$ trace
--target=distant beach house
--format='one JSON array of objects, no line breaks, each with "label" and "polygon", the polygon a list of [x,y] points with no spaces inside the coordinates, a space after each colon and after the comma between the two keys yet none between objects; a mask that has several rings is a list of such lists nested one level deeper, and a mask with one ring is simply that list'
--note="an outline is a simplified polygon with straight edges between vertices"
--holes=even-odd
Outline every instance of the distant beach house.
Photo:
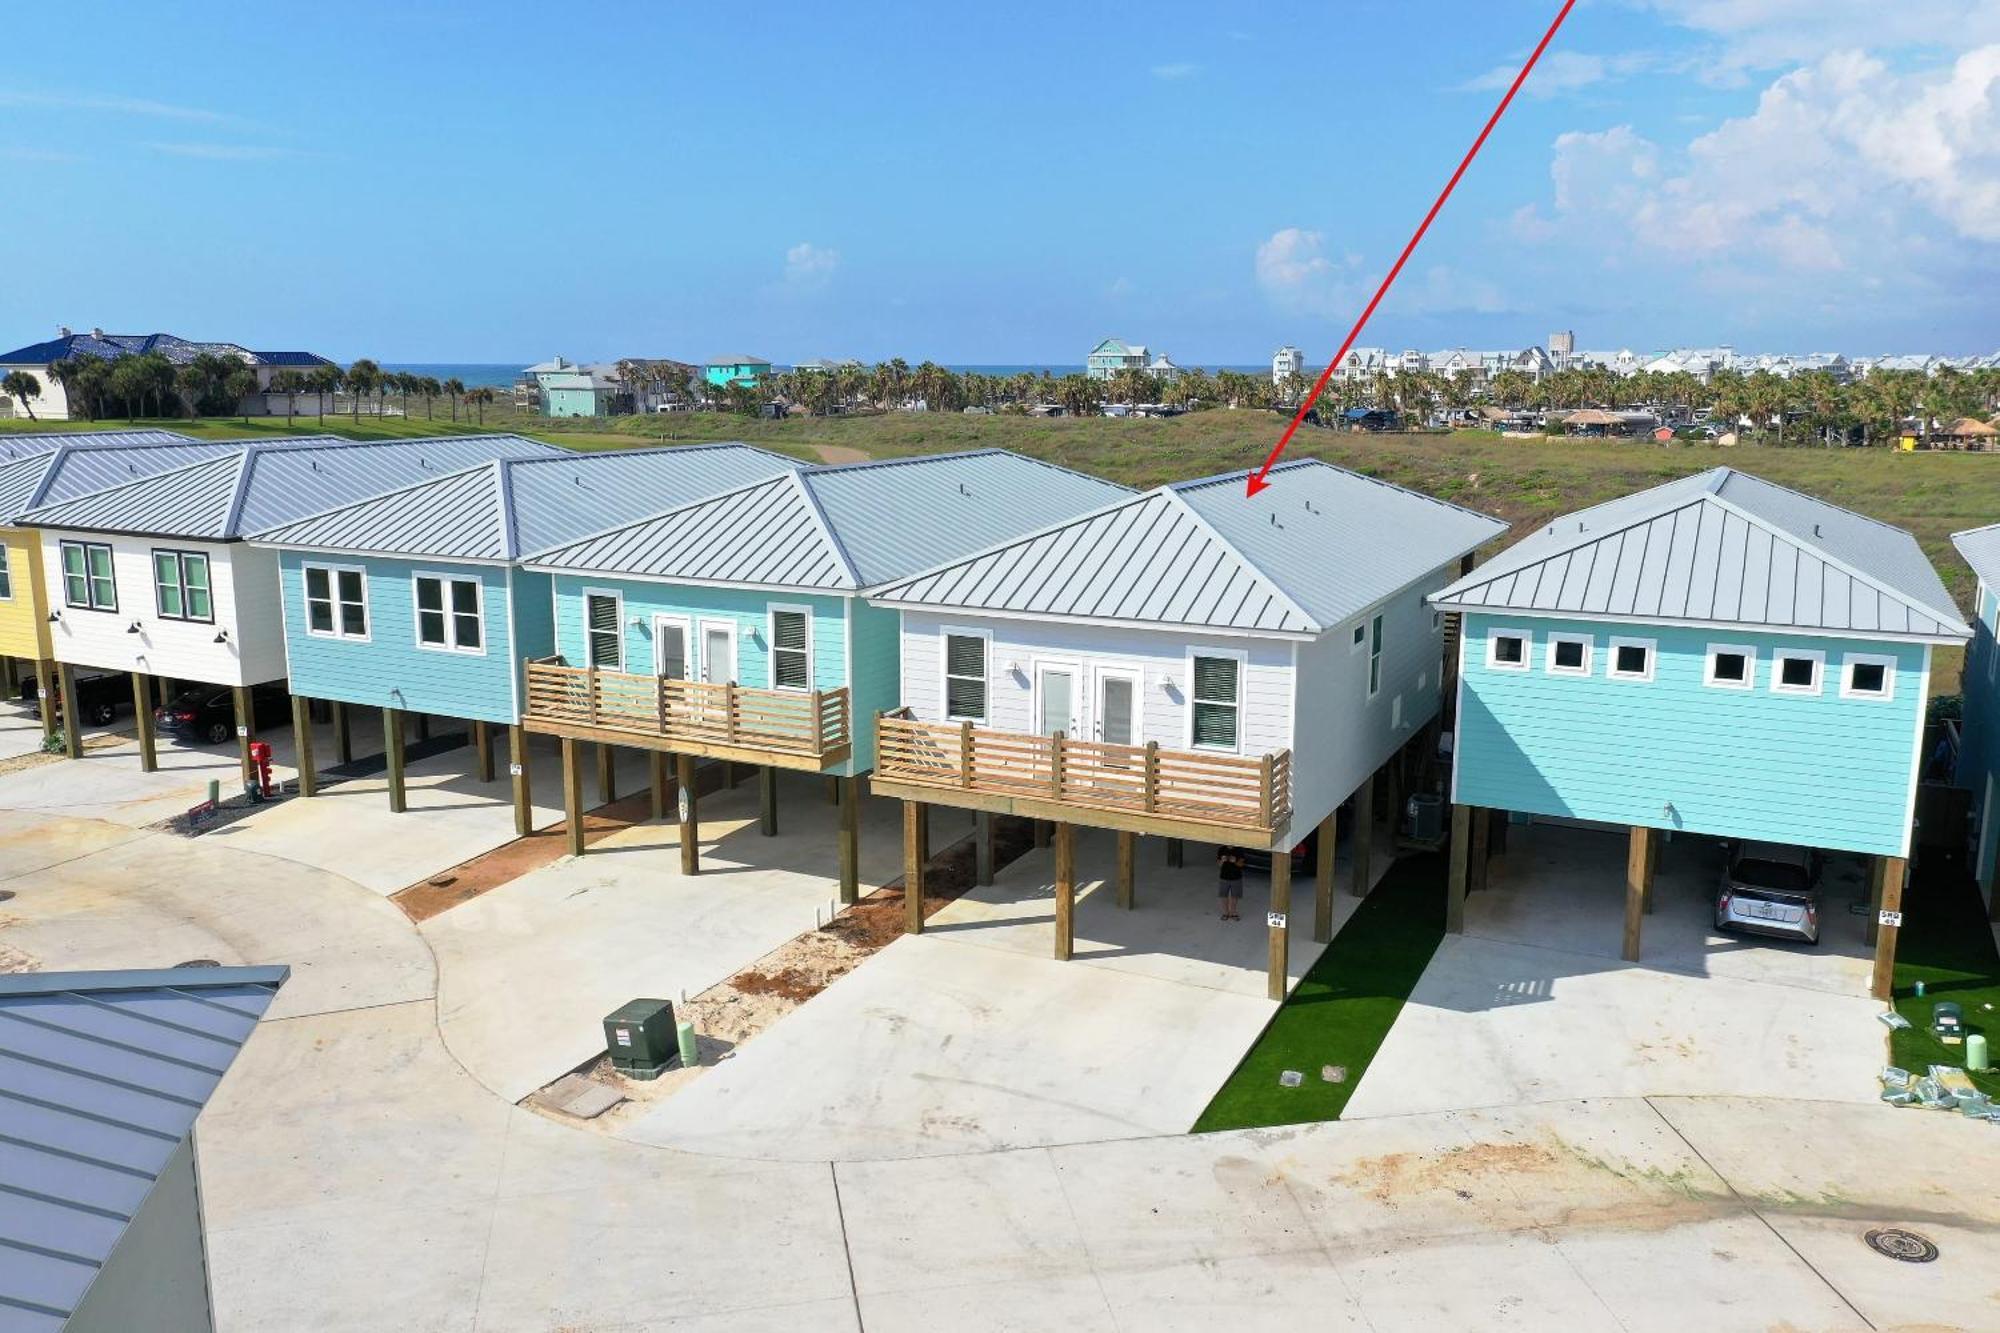
[{"label": "distant beach house", "polygon": [[1271,373],[1274,386],[1283,386],[1289,377],[1296,375],[1303,376],[1308,374],[1304,354],[1297,346],[1286,345],[1278,349],[1273,355]]},{"label": "distant beach house", "polygon": [[1086,373],[1090,378],[1106,380],[1122,370],[1146,370],[1149,364],[1148,349],[1143,345],[1132,345],[1116,338],[1105,338],[1089,353],[1086,360]]},{"label": "distant beach house", "polygon": [[9,409],[15,415],[46,419],[61,420],[74,416],[63,385],[50,373],[50,366],[65,359],[87,356],[109,361],[146,353],[158,353],[175,365],[186,365],[203,353],[239,360],[256,372],[258,394],[241,405],[256,414],[263,413],[262,392],[270,388],[272,376],[280,370],[305,370],[334,363],[310,352],[254,351],[234,343],[196,341],[165,333],[140,335],[108,334],[99,328],[80,334],[63,327],[56,338],[0,354],[0,378],[16,370],[32,374],[41,384],[41,393],[25,406],[10,403]]},{"label": "distant beach house", "polygon": [[704,364],[704,378],[708,384],[721,387],[733,384],[754,388],[771,375],[773,368],[771,361],[756,357],[739,355],[713,359]]},{"label": "distant beach house", "polygon": [[612,415],[624,394],[615,379],[597,370],[579,368],[575,370],[543,373],[539,378],[543,396],[543,412],[548,417],[597,417]]}]

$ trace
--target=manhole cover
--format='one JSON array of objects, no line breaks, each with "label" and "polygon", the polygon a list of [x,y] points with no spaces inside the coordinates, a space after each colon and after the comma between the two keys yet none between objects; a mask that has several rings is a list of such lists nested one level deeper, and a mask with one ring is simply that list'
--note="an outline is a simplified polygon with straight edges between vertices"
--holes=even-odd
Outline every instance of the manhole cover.
[{"label": "manhole cover", "polygon": [[1927,1263],[1938,1259],[1940,1251],[1934,1243],[1920,1234],[1898,1228],[1869,1229],[1864,1238],[1869,1247],[1882,1255],[1907,1263]]},{"label": "manhole cover", "polygon": [[218,960],[204,958],[184,961],[175,965],[179,968],[216,968],[221,966]]}]

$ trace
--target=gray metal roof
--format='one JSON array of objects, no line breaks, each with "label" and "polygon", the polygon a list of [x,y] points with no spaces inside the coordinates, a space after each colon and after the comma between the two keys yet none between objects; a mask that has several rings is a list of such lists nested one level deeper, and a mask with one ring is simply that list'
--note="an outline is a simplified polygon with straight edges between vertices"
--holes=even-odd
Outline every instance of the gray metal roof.
[{"label": "gray metal roof", "polygon": [[58,1330],[74,1311],[289,972],[284,967],[119,971],[0,975],[0,1329]]},{"label": "gray metal roof", "polygon": [[1953,544],[1980,580],[1990,588],[2000,589],[2000,523],[1954,533],[1951,537]]},{"label": "gray metal roof", "polygon": [[1315,634],[1329,629],[1505,531],[1504,522],[1316,460],[1300,460],[1272,470],[1272,484],[1255,497],[1246,495],[1244,470],[1164,487],[879,590],[883,602],[1146,624],[1172,624],[1257,632]]},{"label": "gray metal roof", "polygon": [[1460,608],[1695,622],[1955,640],[1970,637],[1950,596],[1913,537],[1902,530],[1728,468],[1717,468],[1559,518],[1433,597],[1435,604]]},{"label": "gray metal roof", "polygon": [[220,457],[66,501],[44,505],[20,516],[23,522],[39,527],[134,533],[204,540],[229,540],[338,505],[406,485],[425,476],[446,474],[501,457],[567,456],[568,451],[517,436],[497,434],[360,442],[330,436],[251,443]]},{"label": "gray metal roof", "polygon": [[939,562],[1132,494],[1126,487],[1006,451],[992,450],[805,469],[529,556],[535,566],[683,580],[855,591],[906,575]]},{"label": "gray metal roof", "polygon": [[225,441],[188,441],[141,444],[99,443],[87,436],[84,441],[0,465],[0,522],[25,510],[90,493],[236,451],[241,443]]},{"label": "gray metal roof", "polygon": [[803,466],[794,459],[743,444],[725,443],[503,460],[371,498],[251,535],[262,544],[477,560],[506,560],[622,522]]},{"label": "gray metal roof", "polygon": [[0,463],[32,455],[44,454],[70,444],[143,445],[193,442],[194,437],[163,429],[143,429],[46,432],[0,432]]}]

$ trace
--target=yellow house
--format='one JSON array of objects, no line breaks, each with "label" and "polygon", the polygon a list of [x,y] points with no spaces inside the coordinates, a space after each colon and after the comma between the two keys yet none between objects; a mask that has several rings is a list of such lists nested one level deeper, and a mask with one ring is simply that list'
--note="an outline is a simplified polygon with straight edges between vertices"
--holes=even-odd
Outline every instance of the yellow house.
[{"label": "yellow house", "polygon": [[[40,530],[12,525],[12,519],[35,506],[89,493],[190,463],[241,446],[225,442],[202,442],[164,429],[0,436],[0,688],[8,699],[17,697],[24,672],[34,672],[40,685],[52,686],[53,671],[49,616],[60,594],[53,593],[45,573]],[[41,710],[44,734],[53,731],[53,709]]]}]

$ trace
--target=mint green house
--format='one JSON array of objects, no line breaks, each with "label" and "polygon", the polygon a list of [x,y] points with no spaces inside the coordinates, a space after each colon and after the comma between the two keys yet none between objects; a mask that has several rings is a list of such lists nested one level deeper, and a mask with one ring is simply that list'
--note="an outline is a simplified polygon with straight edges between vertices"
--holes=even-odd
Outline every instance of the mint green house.
[{"label": "mint green house", "polygon": [[747,356],[730,356],[709,361],[704,366],[704,376],[707,383],[718,387],[736,384],[754,388],[772,374],[772,363],[765,359]]},{"label": "mint green house", "polygon": [[[999,450],[792,471],[532,554],[524,568],[554,581],[553,654],[527,664],[524,726],[533,733],[652,751],[656,786],[667,754],[674,756],[684,822],[695,819],[693,763],[702,756],[760,769],[767,831],[774,830],[777,769],[823,774],[840,779],[845,816],[857,810],[857,777],[874,767],[874,715],[901,705],[899,615],[868,603],[870,590],[948,560],[1099,507],[1130,492],[1115,484]],[[842,893],[855,893],[855,824],[843,819]],[[683,867],[694,871],[698,837],[683,835]]]},{"label": "mint green house", "polygon": [[592,417],[610,415],[617,395],[617,388],[592,372],[584,370],[544,373],[539,378],[543,395],[545,415],[551,417]]},{"label": "mint green house", "polygon": [[[1970,635],[1935,571],[1909,533],[1730,469],[1719,468],[1560,518],[1433,596],[1432,605],[1461,614],[1452,821],[1461,835],[1489,812],[1629,828],[1625,955],[1635,959],[1661,833],[1852,853],[1874,858],[1884,911],[1881,949],[1893,959],[1894,921],[1912,836],[1933,647],[1965,643]],[[1463,857],[1453,864],[1453,913],[1461,910],[1467,870]],[[1877,991],[1886,987],[1884,953],[1877,953]]]}]

